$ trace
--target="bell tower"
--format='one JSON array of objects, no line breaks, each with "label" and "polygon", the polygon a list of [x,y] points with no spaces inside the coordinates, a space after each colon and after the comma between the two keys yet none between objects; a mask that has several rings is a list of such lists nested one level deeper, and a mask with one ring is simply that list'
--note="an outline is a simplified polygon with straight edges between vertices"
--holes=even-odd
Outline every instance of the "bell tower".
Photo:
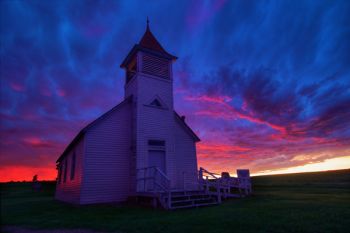
[{"label": "bell tower", "polygon": [[143,98],[144,101],[153,96],[158,96],[158,102],[164,102],[168,108],[172,108],[173,104],[172,98],[172,85],[173,81],[172,68],[172,63],[178,58],[168,53],[161,45],[150,30],[149,21],[147,18],[147,24],[145,32],[138,44],[135,44],[120,66],[125,70],[125,99],[131,95],[137,99]]},{"label": "bell tower", "polygon": [[175,115],[173,105],[173,81],[172,64],[177,58],[166,51],[151,32],[148,20],[146,30],[138,44],[135,44],[120,66],[125,70],[125,98],[132,96],[133,108],[133,130],[132,143],[133,153],[131,167],[131,176],[135,178],[137,175],[132,173],[139,168],[158,166],[166,174],[170,177],[176,176],[175,135]]}]

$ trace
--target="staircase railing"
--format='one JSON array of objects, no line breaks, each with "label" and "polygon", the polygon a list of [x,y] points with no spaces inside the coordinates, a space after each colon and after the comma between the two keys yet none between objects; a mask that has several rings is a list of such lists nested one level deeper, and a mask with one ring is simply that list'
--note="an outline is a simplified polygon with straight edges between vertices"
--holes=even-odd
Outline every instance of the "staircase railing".
[{"label": "staircase railing", "polygon": [[[154,166],[151,167],[137,168],[137,192],[152,193],[153,193],[158,196],[160,201],[163,206],[163,207],[168,209],[170,208],[171,198],[171,194],[170,190],[171,184],[170,180],[158,167]],[[163,197],[167,197],[166,202],[165,202]]]},{"label": "staircase railing", "polygon": [[[215,193],[217,197],[218,202],[221,203],[221,187],[220,178],[217,176],[220,174],[213,173],[201,167],[200,166],[199,173],[199,181],[201,185],[205,188],[206,193],[213,193],[213,191],[211,191],[211,187],[215,189]],[[205,176],[205,180],[204,178]]]}]

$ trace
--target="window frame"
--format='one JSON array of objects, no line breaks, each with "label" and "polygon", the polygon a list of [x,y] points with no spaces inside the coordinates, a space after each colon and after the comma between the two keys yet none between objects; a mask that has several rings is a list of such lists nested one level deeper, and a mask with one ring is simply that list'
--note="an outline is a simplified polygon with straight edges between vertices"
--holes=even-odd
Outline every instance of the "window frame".
[{"label": "window frame", "polygon": [[58,184],[61,184],[62,178],[62,168],[63,164],[60,164],[58,168]]},{"label": "window frame", "polygon": [[76,155],[75,150],[72,155],[71,162],[70,178],[70,180],[74,180],[75,176],[76,162]]},{"label": "window frame", "polygon": [[64,163],[64,172],[63,183],[66,183],[67,179],[67,174],[68,170],[67,172],[68,168],[67,170],[68,166],[68,162],[67,158],[65,158]]}]

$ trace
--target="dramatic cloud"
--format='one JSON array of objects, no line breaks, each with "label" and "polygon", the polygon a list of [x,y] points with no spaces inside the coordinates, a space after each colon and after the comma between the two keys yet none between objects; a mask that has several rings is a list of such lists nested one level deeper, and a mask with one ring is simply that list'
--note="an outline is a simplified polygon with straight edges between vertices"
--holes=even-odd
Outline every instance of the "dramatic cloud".
[{"label": "dramatic cloud", "polygon": [[223,0],[207,1],[65,1],[28,1],[2,0],[1,4],[1,95],[0,106],[1,128],[0,156],[1,180],[16,180],[29,179],[37,172],[43,179],[53,179],[55,175],[55,161],[78,131],[88,123],[121,101],[123,97],[124,74],[119,65],[133,45],[138,42],[145,29],[146,17],[150,17],[151,29],[165,48],[180,58],[174,65],[174,81],[175,107],[178,112],[186,116],[186,120],[202,140],[198,145],[199,166],[218,172],[224,170],[234,173],[236,168],[247,167],[254,173],[269,172],[310,164],[315,164],[350,155],[350,33],[348,29],[350,6],[348,1],[227,1]]}]

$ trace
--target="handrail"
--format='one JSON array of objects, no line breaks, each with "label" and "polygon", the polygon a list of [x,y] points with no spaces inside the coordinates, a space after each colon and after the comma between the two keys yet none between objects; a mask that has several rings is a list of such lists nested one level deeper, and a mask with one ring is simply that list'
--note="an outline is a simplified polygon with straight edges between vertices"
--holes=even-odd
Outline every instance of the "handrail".
[{"label": "handrail", "polygon": [[160,173],[163,177],[164,178],[170,182],[170,180],[159,168],[155,166],[155,167],[159,174]]},{"label": "handrail", "polygon": [[[156,171],[161,175],[161,177],[165,179],[169,182],[170,182],[170,179],[156,166],[152,166],[148,167],[138,168],[137,171],[145,170],[149,170],[153,168]],[[152,177],[146,177],[149,178],[154,178],[154,176],[150,176]],[[145,179],[145,177],[141,178],[138,179]]]},{"label": "handrail", "polygon": [[[210,172],[207,170],[201,167],[200,168],[199,170],[200,174],[204,175],[202,174],[205,173],[209,174],[212,178],[216,179],[220,179],[219,178],[215,176],[220,174],[218,174]],[[200,178],[204,178],[202,177],[204,176],[200,177]]]},{"label": "handrail", "polygon": [[[144,192],[149,192],[158,193],[159,199],[162,204],[165,208],[170,208],[170,201],[171,196],[170,187],[170,180],[158,167],[154,166],[149,166],[151,167],[145,167],[136,169],[137,173],[137,178],[136,176],[137,184],[137,190],[141,190]],[[166,194],[168,198],[166,204],[165,202],[162,198],[161,192],[162,193]],[[150,181],[151,183],[147,182]],[[141,175],[141,177],[138,176]]]},{"label": "handrail", "polygon": [[136,170],[148,170],[152,168],[156,169],[158,173],[160,173],[162,176],[163,177],[169,181],[171,180],[167,177],[167,175],[162,172],[157,166],[152,166],[148,167],[139,168]]},{"label": "handrail", "polygon": [[[210,188],[208,187],[213,187],[217,190],[214,193],[216,194],[218,202],[221,203],[221,190],[222,186],[221,181],[219,177],[216,177],[217,174],[210,172],[207,170],[201,167],[200,166],[199,173],[199,178],[203,183],[202,185],[206,187],[205,189],[207,193],[211,193]],[[208,174],[212,177],[214,182],[210,182],[208,179],[208,176],[206,176],[207,180],[203,179],[203,173],[207,173]]]},{"label": "handrail", "polygon": [[156,169],[164,176],[166,176],[164,177],[168,179],[168,177],[156,166],[148,166],[150,167],[145,167],[137,168],[137,170],[146,170],[151,168],[155,168]]}]

